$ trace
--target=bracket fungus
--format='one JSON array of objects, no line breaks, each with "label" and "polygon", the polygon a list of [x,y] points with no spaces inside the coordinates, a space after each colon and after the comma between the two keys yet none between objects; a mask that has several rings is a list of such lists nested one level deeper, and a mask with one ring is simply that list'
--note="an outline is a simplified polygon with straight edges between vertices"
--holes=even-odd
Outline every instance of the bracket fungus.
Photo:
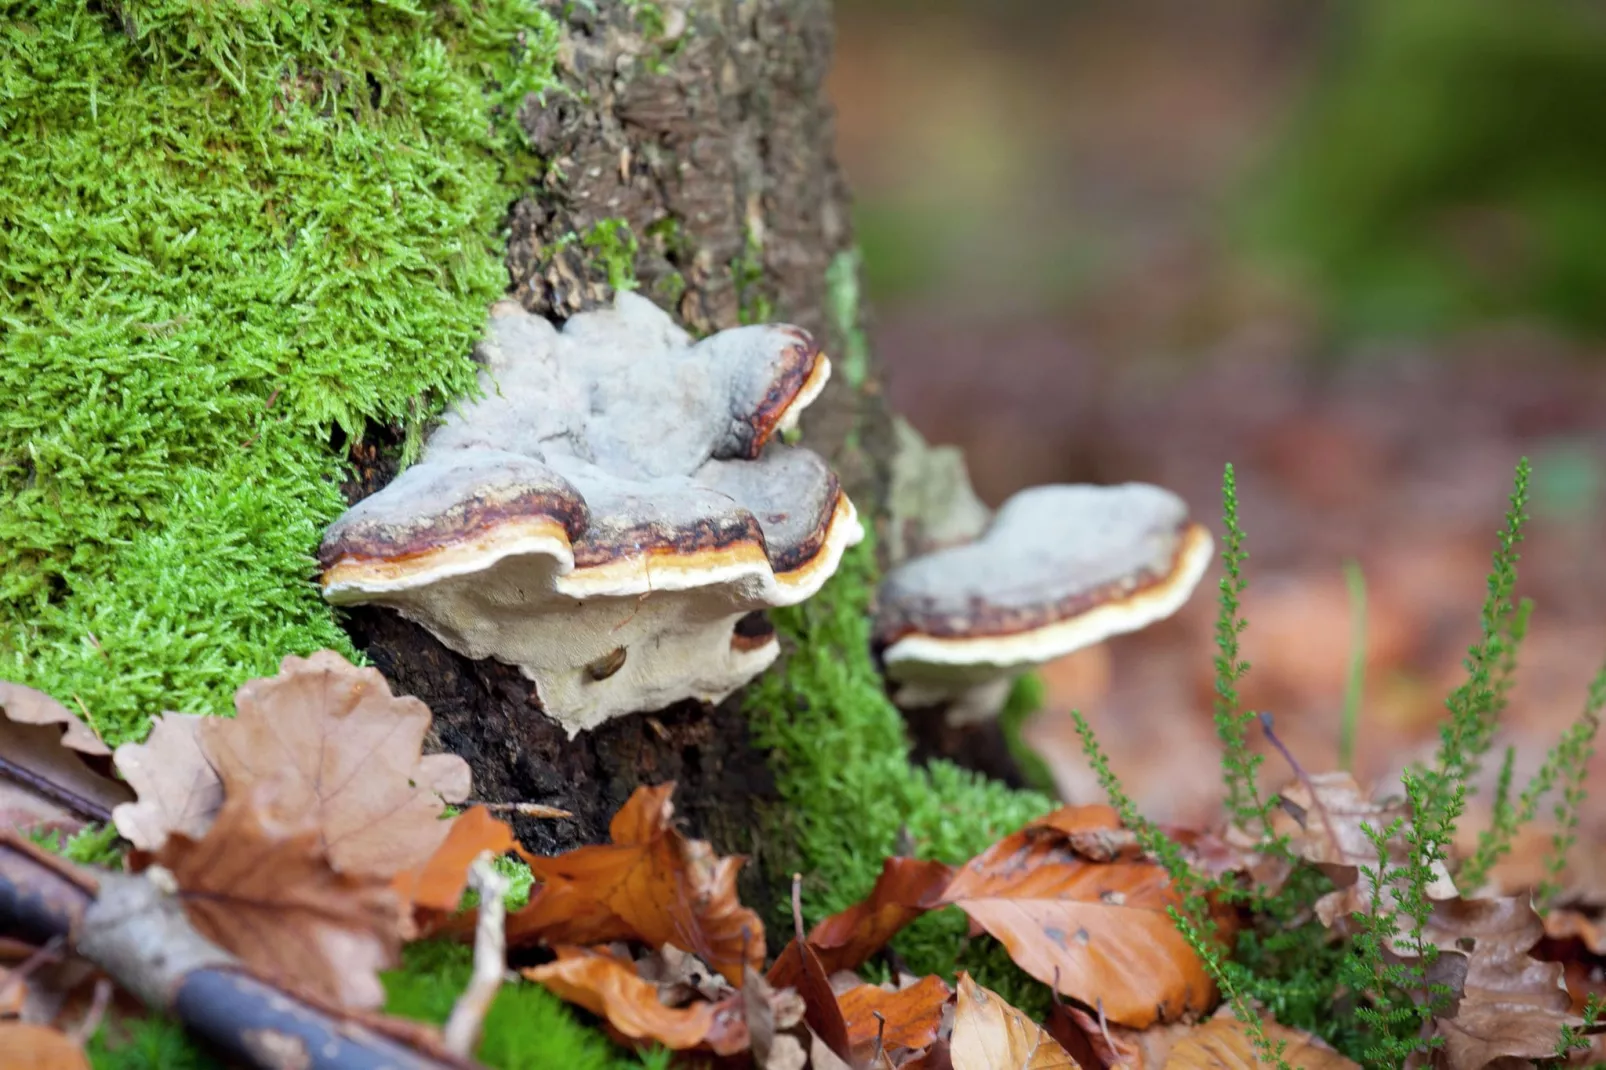
[{"label": "bracket fungus", "polygon": [[951,720],[962,722],[996,714],[1015,675],[1118,634],[1135,631],[1173,614],[1188,600],[1209,564],[1214,547],[1209,531],[1189,519],[1185,503],[1173,493],[1151,485],[1130,483],[1116,486],[1054,485],[1029,488],[1008,499],[979,539],[910,559],[889,572],[879,589],[876,636],[888,677],[900,686],[894,698],[905,707],[949,703]]},{"label": "bracket fungus", "polygon": [[571,317],[561,331],[509,300],[492,307],[489,335],[480,347],[482,397],[457,404],[428,439],[419,461],[379,492],[355,505],[328,529],[320,551],[323,593],[334,604],[373,603],[393,607],[461,654],[513,663],[534,681],[541,708],[572,735],[628,712],[661,708],[687,697],[717,702],[766,668],[779,653],[774,633],[758,610],[798,603],[816,592],[863,533],[852,504],[825,462],[812,452],[773,441],[819,393],[831,368],[805,331],[782,325],[727,329],[696,343],[646,298],[621,292],[613,306]]}]

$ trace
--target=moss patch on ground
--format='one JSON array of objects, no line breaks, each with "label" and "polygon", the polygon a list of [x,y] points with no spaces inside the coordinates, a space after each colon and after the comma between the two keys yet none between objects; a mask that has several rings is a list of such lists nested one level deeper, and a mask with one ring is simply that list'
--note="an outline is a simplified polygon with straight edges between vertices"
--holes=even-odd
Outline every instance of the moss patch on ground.
[{"label": "moss patch on ground", "polygon": [[[1044,794],[1017,791],[946,762],[914,767],[901,713],[891,703],[870,656],[870,598],[876,582],[874,551],[868,542],[845,555],[841,568],[821,593],[801,605],[772,614],[778,629],[793,645],[783,669],[765,675],[748,690],[756,745],[772,749],[782,805],[774,816],[780,843],[793,845],[782,866],[804,873],[804,913],[811,924],[867,895],[886,857],[903,853],[959,864],[1057,804]],[[967,920],[954,908],[926,915],[897,938],[892,946],[914,972],[951,975],[961,965],[1024,1010],[1046,1012],[1047,990],[1018,971],[992,940],[966,941]]]},{"label": "moss patch on ground", "polygon": [[454,0],[425,8],[352,2],[216,5],[198,0],[138,0],[109,9],[56,0],[23,0],[0,12],[0,240],[0,501],[0,675],[40,688],[81,709],[111,744],[139,734],[160,709],[224,712],[241,680],[271,673],[282,655],[350,646],[310,582],[321,528],[341,511],[342,452],[331,438],[359,436],[370,420],[416,430],[438,405],[474,384],[470,350],[505,283],[498,229],[532,159],[519,150],[513,104],[551,84],[557,27],[531,0]]}]

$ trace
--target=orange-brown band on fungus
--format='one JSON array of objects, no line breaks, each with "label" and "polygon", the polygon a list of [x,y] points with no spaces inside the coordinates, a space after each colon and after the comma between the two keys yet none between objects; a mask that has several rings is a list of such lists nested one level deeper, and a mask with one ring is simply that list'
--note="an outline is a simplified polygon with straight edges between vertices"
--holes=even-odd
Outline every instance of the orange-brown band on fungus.
[{"label": "orange-brown band on fungus", "polygon": [[581,536],[589,522],[589,513],[582,499],[556,491],[531,489],[501,497],[480,494],[457,503],[449,510],[413,526],[365,524],[320,547],[317,560],[326,570],[343,561],[406,561],[433,554],[441,549],[497,537],[496,533],[513,525],[553,525],[567,542]]},{"label": "orange-brown band on fungus", "polygon": [[776,633],[773,625],[764,611],[755,611],[745,615],[738,620],[733,628],[730,644],[732,650],[743,653],[748,653],[761,649],[775,641]]},{"label": "orange-brown band on fungus", "polygon": [[782,370],[754,410],[741,419],[747,431],[741,435],[741,457],[750,461],[757,458],[796,399],[816,388],[817,381],[828,374],[829,362],[825,360],[810,336],[798,327],[778,328],[791,334],[796,340],[789,350]]},{"label": "orange-brown band on fungus", "polygon": [[[834,555],[821,552],[829,543],[833,534],[846,528],[853,523],[856,514],[851,501],[839,492],[834,495],[833,505],[827,522],[819,526],[804,544],[812,554],[789,569],[775,568],[776,579],[782,587],[816,586],[824,582],[835,568]],[[801,554],[792,552],[785,557],[794,561]],[[817,576],[822,570],[827,574],[823,577]]]},{"label": "orange-brown band on fungus", "polygon": [[1002,606],[976,599],[961,612],[946,612],[910,605],[884,606],[875,638],[886,647],[905,637],[917,634],[939,639],[963,639],[1020,635],[1078,617],[1103,605],[1132,600],[1167,587],[1181,577],[1186,563],[1212,541],[1208,530],[1196,523],[1184,521],[1179,527],[1177,543],[1167,571],[1144,570],[1107,584],[1083,590],[1056,600],[1020,606]]},{"label": "orange-brown band on fungus", "polygon": [[389,557],[375,557],[351,552],[340,556],[325,568],[321,578],[324,588],[354,585],[367,587],[391,584],[408,577],[443,571],[472,570],[468,563],[513,552],[532,543],[567,545],[569,535],[564,524],[547,516],[509,517],[493,527],[470,538],[460,539]]}]

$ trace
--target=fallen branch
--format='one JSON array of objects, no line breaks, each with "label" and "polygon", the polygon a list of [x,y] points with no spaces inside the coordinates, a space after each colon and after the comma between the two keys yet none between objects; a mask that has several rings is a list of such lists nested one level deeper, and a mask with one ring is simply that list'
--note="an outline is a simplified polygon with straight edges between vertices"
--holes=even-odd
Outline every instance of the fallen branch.
[{"label": "fallen branch", "polygon": [[236,958],[202,938],[189,924],[166,871],[154,866],[138,876],[74,866],[9,831],[0,831],[0,934],[38,945],[64,940],[66,949],[95,965],[153,1009],[172,1014],[197,1038],[229,1060],[262,1070],[352,1070],[385,1067],[397,1070],[466,1070],[477,1065],[432,1044],[429,1030],[411,1023],[351,1014],[293,994],[252,975]]}]

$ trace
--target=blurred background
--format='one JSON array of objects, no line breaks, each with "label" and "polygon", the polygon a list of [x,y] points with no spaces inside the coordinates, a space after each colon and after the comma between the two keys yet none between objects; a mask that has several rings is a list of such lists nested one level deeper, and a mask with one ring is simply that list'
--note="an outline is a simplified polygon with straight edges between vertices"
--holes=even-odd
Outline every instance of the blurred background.
[{"label": "blurred background", "polygon": [[[1345,565],[1353,561],[1365,583],[1365,677],[1355,766],[1364,779],[1388,776],[1435,742],[1445,694],[1463,678],[1459,660],[1475,637],[1485,575],[1519,455],[1536,469],[1520,591],[1538,602],[1505,737],[1518,748],[1518,783],[1581,710],[1588,682],[1606,655],[1606,25],[1606,5],[1571,0],[840,0],[835,96],[840,157],[852,183],[875,345],[893,403],[930,442],[964,447],[977,492],[992,507],[1031,483],[1147,479],[1175,489],[1219,532],[1221,466],[1236,464],[1250,557],[1247,703],[1274,713],[1282,737],[1312,772],[1334,767],[1356,606]],[[1046,669],[1046,706],[1024,729],[1056,787],[1073,802],[1097,799],[1065,715],[1075,706],[1090,714],[1143,807],[1156,817],[1193,822],[1213,816],[1218,790],[1210,712],[1214,574],[1179,618]],[[1606,799],[1591,805],[1592,834],[1606,839]],[[1288,766],[1273,756],[1267,774],[1284,781]]]}]

